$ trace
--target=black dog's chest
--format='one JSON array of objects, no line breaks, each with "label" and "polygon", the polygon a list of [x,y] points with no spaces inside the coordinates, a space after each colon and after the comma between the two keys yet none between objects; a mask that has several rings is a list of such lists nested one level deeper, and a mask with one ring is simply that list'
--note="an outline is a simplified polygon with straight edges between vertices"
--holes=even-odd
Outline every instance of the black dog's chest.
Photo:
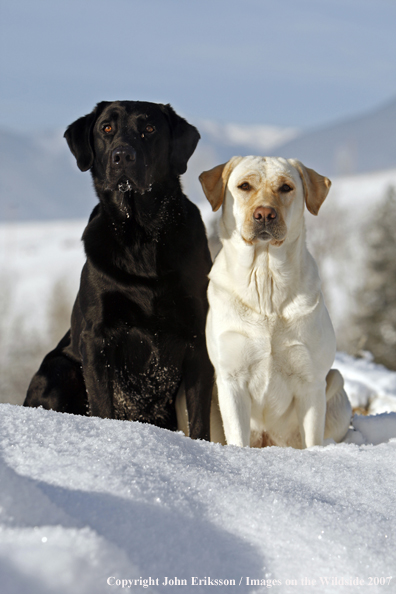
[{"label": "black dog's chest", "polygon": [[112,402],[115,419],[132,420],[151,423],[163,427],[176,429],[175,399],[182,379],[182,367],[186,349],[190,348],[196,331],[194,321],[195,317],[193,303],[181,288],[176,275],[172,275],[173,283],[166,277],[152,283],[135,282],[128,291],[115,293],[111,291],[102,297],[102,313],[106,328],[104,357],[112,387]]},{"label": "black dog's chest", "polygon": [[113,387],[113,401],[114,417],[118,419],[150,422],[161,427],[176,427],[176,420],[174,402],[182,377],[180,353],[171,337],[161,337],[149,335],[135,329],[128,333],[128,339],[123,342],[123,348],[113,353],[112,379]]},{"label": "black dog's chest", "polygon": [[115,371],[113,382],[113,399],[114,417],[117,419],[149,422],[161,427],[176,428],[175,400],[181,380],[181,370],[171,365],[164,365],[159,362],[154,356],[144,370],[130,370],[126,372],[121,370]]},{"label": "black dog's chest", "polygon": [[140,280],[136,281],[123,293],[110,290],[101,297],[101,316],[104,322],[105,332],[119,343],[121,342],[121,333],[127,342],[136,342],[135,334],[141,332],[151,340],[152,344],[156,344],[156,348],[162,349],[167,336],[176,336],[186,344],[192,342],[202,326],[198,320],[197,309],[197,299],[190,296],[176,272],[155,280],[145,281]]}]

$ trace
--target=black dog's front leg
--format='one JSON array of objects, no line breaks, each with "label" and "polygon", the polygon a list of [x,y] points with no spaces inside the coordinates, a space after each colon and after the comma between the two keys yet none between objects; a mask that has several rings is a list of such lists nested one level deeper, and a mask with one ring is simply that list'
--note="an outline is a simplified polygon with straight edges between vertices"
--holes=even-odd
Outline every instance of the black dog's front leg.
[{"label": "black dog's front leg", "polygon": [[104,340],[99,338],[92,339],[87,333],[84,333],[81,338],[80,348],[82,361],[83,372],[88,398],[90,415],[105,418],[114,418],[114,413],[111,389],[112,383],[109,377],[109,371],[110,369],[104,346]]},{"label": "black dog's front leg", "polygon": [[189,423],[189,434],[192,439],[199,439],[210,440],[210,413],[214,376],[214,370],[207,353],[205,339],[203,338],[195,343],[193,347],[188,350],[184,364],[183,374]]}]

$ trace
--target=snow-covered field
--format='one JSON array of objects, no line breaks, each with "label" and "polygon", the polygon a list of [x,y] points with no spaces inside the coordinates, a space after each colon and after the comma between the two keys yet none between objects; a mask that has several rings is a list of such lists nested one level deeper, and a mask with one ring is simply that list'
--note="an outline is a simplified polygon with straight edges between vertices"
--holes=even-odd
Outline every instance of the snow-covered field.
[{"label": "snow-covered field", "polygon": [[[358,360],[339,352],[334,365],[342,372],[351,403],[377,416],[356,416],[344,443],[302,451],[281,448],[243,449],[193,441],[180,434],[137,423],[72,416],[0,403],[0,594],[97,594],[127,590],[199,592],[221,587],[231,592],[263,592],[271,588],[280,593],[332,592],[396,592],[396,373],[374,364],[368,355]],[[1,317],[0,363],[13,337],[13,321],[23,318],[25,327],[39,333],[46,333],[49,301],[55,284],[62,281],[72,304],[84,259],[80,238],[86,221],[59,222],[0,225],[0,311]],[[396,171],[334,180],[334,200],[343,207],[354,205],[360,221],[364,218],[364,206],[381,198],[388,184],[396,184]],[[209,209],[202,203],[205,222],[210,221]]]},{"label": "snow-covered field", "polygon": [[7,297],[7,312],[8,326],[12,326],[12,321],[19,316],[23,317],[28,327],[41,332],[46,330],[48,303],[56,283],[63,282],[72,303],[77,293],[81,271],[85,258],[81,237],[87,221],[78,220],[74,221],[59,221],[0,224],[0,280],[2,287],[2,298]]},{"label": "snow-covered field", "polygon": [[390,186],[396,187],[396,168],[387,170],[370,173],[340,177],[334,179],[329,197],[330,203],[334,200],[341,206],[348,209],[353,209],[358,220],[360,222],[371,215],[366,209],[374,204],[385,195],[385,193]]}]

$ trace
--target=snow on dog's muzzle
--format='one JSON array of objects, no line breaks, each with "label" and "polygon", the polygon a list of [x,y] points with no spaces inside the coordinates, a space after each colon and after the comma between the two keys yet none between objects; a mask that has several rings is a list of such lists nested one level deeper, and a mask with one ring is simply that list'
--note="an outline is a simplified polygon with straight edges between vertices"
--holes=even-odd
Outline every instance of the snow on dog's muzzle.
[{"label": "snow on dog's muzzle", "polygon": [[127,179],[120,181],[118,184],[118,190],[123,193],[125,193],[132,190],[132,186],[130,180],[128,179]]}]

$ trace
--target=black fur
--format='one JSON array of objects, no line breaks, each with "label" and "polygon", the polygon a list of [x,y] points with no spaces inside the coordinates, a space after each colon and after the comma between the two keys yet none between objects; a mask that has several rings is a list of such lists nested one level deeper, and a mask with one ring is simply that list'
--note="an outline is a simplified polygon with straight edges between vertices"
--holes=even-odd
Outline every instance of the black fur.
[{"label": "black fur", "polygon": [[90,169],[99,201],[82,236],[87,259],[82,271],[80,287],[72,313],[71,328],[55,349],[47,355],[30,384],[24,405],[77,414],[142,421],[173,430],[177,429],[175,398],[182,380],[185,387],[191,437],[209,439],[209,419],[213,372],[206,350],[205,335],[207,277],[211,263],[204,226],[198,210],[182,192],[178,176],[186,171],[187,163],[199,140],[199,132],[175,113],[171,106],[144,102],[100,102],[91,113],[68,126],[65,137],[80,169],[85,172]]}]

